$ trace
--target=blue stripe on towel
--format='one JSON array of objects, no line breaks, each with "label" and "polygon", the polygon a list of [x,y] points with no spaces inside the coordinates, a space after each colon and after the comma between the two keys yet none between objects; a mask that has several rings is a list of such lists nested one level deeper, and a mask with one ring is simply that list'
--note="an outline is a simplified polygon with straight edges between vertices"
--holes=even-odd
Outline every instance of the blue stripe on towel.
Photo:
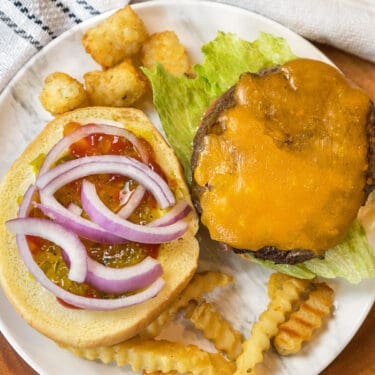
[{"label": "blue stripe on towel", "polygon": [[4,12],[0,10],[0,20],[2,21],[11,29],[18,35],[22,37],[22,38],[26,40],[38,50],[38,51],[42,49],[43,47],[40,43],[40,42],[35,39],[32,35],[28,34],[25,30],[21,28],[10,19]]},{"label": "blue stripe on towel", "polygon": [[13,0],[13,2],[14,6],[18,8],[28,19],[33,21],[36,24],[52,38],[56,38],[57,34],[56,36],[53,31],[49,28],[49,26],[44,24],[42,20],[38,18],[35,14],[31,13],[29,10],[21,1],[17,1]]}]

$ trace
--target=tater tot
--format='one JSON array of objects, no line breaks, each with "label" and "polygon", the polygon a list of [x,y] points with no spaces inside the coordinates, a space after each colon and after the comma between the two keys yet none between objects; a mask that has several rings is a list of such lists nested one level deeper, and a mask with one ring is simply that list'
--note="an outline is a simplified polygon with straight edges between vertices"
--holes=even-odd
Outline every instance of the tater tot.
[{"label": "tater tot", "polygon": [[163,65],[168,72],[176,76],[182,76],[190,72],[191,66],[188,56],[184,47],[180,42],[176,34],[172,31],[166,31],[158,33],[152,34],[144,43],[141,50],[141,57],[142,65],[150,69],[157,62]]},{"label": "tater tot", "polygon": [[143,22],[132,9],[129,5],[115,13],[97,26],[87,30],[82,39],[83,46],[85,47],[86,52],[90,54],[94,60],[104,68],[109,68],[115,66],[126,58],[136,54],[140,49],[141,45],[146,39],[148,34]]},{"label": "tater tot", "polygon": [[60,72],[55,72],[46,77],[39,99],[44,108],[49,112],[54,115],[62,114],[71,110],[88,105],[88,100],[87,95],[82,84],[72,77],[67,74]]},{"label": "tater tot", "polygon": [[146,91],[148,86],[147,81],[143,74],[134,67],[130,61],[124,61],[116,66],[105,71],[95,71],[89,72],[84,75],[85,84],[89,99],[91,105],[98,105],[118,107],[124,107],[133,105],[136,101],[140,99]]}]

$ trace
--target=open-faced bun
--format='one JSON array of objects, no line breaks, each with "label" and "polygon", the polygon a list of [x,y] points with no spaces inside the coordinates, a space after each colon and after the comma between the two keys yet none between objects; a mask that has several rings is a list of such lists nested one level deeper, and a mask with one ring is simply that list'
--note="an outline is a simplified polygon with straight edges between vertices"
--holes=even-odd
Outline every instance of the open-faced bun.
[{"label": "open-faced bun", "polygon": [[49,123],[14,163],[4,177],[0,187],[0,279],[3,290],[14,307],[26,322],[43,334],[60,343],[77,347],[92,347],[115,344],[135,335],[157,316],[179,293],[187,284],[196,270],[199,252],[198,243],[195,236],[198,226],[197,218],[194,212],[190,216],[189,228],[181,238],[160,246],[158,258],[163,268],[163,278],[167,283],[157,296],[141,304],[114,311],[91,311],[67,308],[58,303],[55,296],[41,286],[30,274],[20,256],[16,245],[15,236],[7,231],[4,225],[6,221],[17,216],[19,198],[24,194],[29,185],[36,180],[30,163],[42,153],[46,153],[62,138],[64,125],[70,122],[77,122],[83,125],[91,122],[112,124],[117,123],[144,139],[153,147],[155,160],[161,167],[167,179],[176,185],[175,194],[177,200],[182,198],[191,204],[189,192],[184,179],[182,169],[174,153],[157,129],[153,126],[144,113],[136,109],[122,108],[91,107],[77,110],[61,115]]}]

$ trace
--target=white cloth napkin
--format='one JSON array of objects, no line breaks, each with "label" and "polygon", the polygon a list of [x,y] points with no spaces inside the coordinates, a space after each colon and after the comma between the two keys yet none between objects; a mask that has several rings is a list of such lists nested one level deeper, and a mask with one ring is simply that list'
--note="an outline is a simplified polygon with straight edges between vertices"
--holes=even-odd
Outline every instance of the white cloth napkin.
[{"label": "white cloth napkin", "polygon": [[263,15],[280,23],[292,30],[305,37],[312,40],[332,45],[368,60],[375,62],[375,0],[216,0],[219,2],[233,4]]},{"label": "white cloth napkin", "polygon": [[[216,0],[221,2],[239,6],[264,15],[281,23],[307,38],[332,45],[367,59],[375,62],[375,0]],[[0,92],[17,71],[37,52],[45,45],[64,31],[77,24],[91,17],[113,8],[124,6],[129,1],[123,0],[0,0]],[[130,3],[142,2],[138,0]]]},{"label": "white cloth napkin", "polygon": [[0,92],[19,69],[36,53],[52,40],[68,29],[76,25],[89,18],[111,9],[122,7],[129,1],[121,0],[0,0]]}]

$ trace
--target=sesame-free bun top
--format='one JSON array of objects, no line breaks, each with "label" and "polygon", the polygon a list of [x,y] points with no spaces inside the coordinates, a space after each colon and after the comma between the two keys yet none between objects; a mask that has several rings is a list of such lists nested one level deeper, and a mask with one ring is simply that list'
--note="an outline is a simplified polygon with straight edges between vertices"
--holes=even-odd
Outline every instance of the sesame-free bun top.
[{"label": "sesame-free bun top", "polygon": [[30,184],[35,183],[35,176],[30,163],[42,153],[46,153],[62,138],[64,125],[70,122],[77,122],[83,125],[91,122],[113,124],[120,124],[148,142],[154,150],[154,159],[161,167],[167,179],[176,181],[175,199],[184,199],[191,205],[189,192],[184,179],[182,169],[174,153],[157,129],[153,126],[144,113],[137,109],[125,108],[90,107],[76,110],[59,116],[49,123],[13,164],[4,177],[0,185],[0,283],[7,297],[17,311],[27,323],[48,337],[60,343],[77,347],[94,347],[102,345],[113,345],[135,335],[152,321],[162,310],[166,308],[188,283],[196,270],[199,252],[199,247],[195,236],[198,226],[197,218],[195,212],[189,215],[189,228],[181,238],[160,246],[158,258],[163,268],[163,278],[167,283],[157,296],[141,304],[113,311],[92,311],[67,308],[57,302],[56,297],[39,284],[29,272],[19,254],[14,235],[7,231],[4,224],[7,220],[17,217],[19,197],[23,195]]}]

